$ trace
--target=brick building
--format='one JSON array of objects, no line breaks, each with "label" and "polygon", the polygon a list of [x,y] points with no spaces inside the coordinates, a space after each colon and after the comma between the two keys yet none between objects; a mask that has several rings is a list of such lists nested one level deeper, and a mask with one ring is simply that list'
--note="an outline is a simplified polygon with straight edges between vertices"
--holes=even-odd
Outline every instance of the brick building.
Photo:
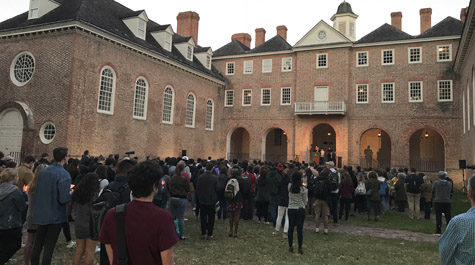
[{"label": "brick building", "polygon": [[462,87],[453,67],[466,16],[461,16],[462,21],[449,17],[432,26],[430,8],[420,9],[421,35],[412,36],[402,31],[401,12],[391,13],[391,25],[385,24],[356,41],[357,17],[348,2],[342,2],[331,19],[333,26],[321,20],[293,46],[287,42],[287,27],[277,26],[276,35],[266,41],[266,29],[258,28],[255,32],[255,47],[251,49],[252,36],[247,33],[233,34],[231,42],[213,52],[211,48],[198,46],[198,14],[191,12],[180,13],[177,18],[177,33],[168,25],[160,25],[147,18],[145,10],[133,11],[111,0],[98,1],[88,0],[33,0],[28,12],[0,23],[0,63],[4,70],[0,74],[3,85],[0,101],[0,150],[38,154],[51,151],[55,146],[66,145],[74,155],[88,149],[94,154],[122,153],[133,150],[142,158],[147,155],[178,156],[183,149],[192,157],[206,156],[276,161],[287,160],[309,160],[314,147],[336,149],[339,164],[359,164],[376,167],[413,167],[427,171],[457,169],[463,144],[462,137]]}]

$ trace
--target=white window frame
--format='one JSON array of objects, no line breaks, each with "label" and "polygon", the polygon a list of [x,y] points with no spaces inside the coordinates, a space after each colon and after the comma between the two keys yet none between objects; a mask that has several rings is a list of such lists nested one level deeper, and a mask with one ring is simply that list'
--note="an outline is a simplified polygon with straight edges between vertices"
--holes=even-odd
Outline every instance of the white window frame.
[{"label": "white window frame", "polygon": [[207,69],[211,69],[211,57],[210,55],[206,55],[206,67]]},{"label": "white window frame", "polygon": [[[48,121],[43,124],[42,125],[40,128],[39,136],[42,143],[45,144],[50,144],[54,139],[57,133],[57,131],[56,127],[53,122],[49,121]],[[54,134],[52,138],[50,139],[45,138],[44,133],[45,135],[45,130],[47,126],[53,126],[54,128]]]},{"label": "white window frame", "polygon": [[[437,96],[438,102],[449,102],[453,101],[453,81],[451,80],[438,80],[437,83]],[[449,82],[450,86],[448,89],[450,89],[450,99],[441,99],[441,83],[443,82]],[[446,89],[448,88],[443,88]]]},{"label": "white window frame", "polygon": [[145,40],[146,38],[146,22],[144,20],[140,19],[139,19],[137,28],[137,32],[140,37],[141,38]]},{"label": "white window frame", "polygon": [[[447,62],[452,61],[452,44],[445,44],[441,45],[437,45],[437,62]],[[440,54],[441,50],[440,49],[444,47],[448,47],[449,49],[448,53],[449,57],[448,59],[440,59]]]},{"label": "white window frame", "polygon": [[[206,105],[205,122],[205,130],[212,131],[213,131],[214,125],[214,102],[212,99],[208,99]],[[210,119],[208,119],[209,110],[209,106],[208,103],[211,102],[211,112]]]},{"label": "white window frame", "polygon": [[[423,82],[421,81],[411,81],[409,82],[408,83],[408,96],[409,102],[423,102]],[[420,83],[420,94],[421,96],[419,100],[411,99],[411,84],[414,83]]]},{"label": "white window frame", "polygon": [[[262,88],[261,91],[261,106],[270,106],[271,104],[271,88]],[[269,99],[268,103],[264,103],[264,93],[265,91],[269,91],[269,96],[268,101]]]},{"label": "white window frame", "polygon": [[[281,96],[280,105],[291,105],[291,87],[282,87],[281,90]],[[288,99],[289,97],[288,103],[284,103],[284,92],[287,88],[289,90],[289,94]]]},{"label": "white window frame", "polygon": [[243,63],[243,74],[252,74],[253,72],[253,60],[245,60]]},{"label": "white window frame", "polygon": [[[146,120],[147,116],[147,112],[148,92],[148,86],[149,88],[148,81],[142,76],[138,78],[137,79],[135,83],[134,102],[133,114],[133,118],[142,120]],[[136,115],[137,103],[138,98],[137,97],[137,91],[139,87],[138,81],[143,81],[145,84],[146,85],[142,87],[145,88],[143,107],[143,116],[138,116]]]},{"label": "white window frame", "polygon": [[190,45],[188,45],[187,48],[187,59],[191,61],[193,61],[193,47]]},{"label": "white window frame", "polygon": [[[384,49],[382,50],[381,51],[381,65],[394,65],[395,61],[395,56],[394,49]],[[384,60],[384,53],[390,51],[391,53],[391,59],[392,57],[391,63],[385,63]]]},{"label": "white window frame", "polygon": [[[369,64],[369,52],[367,51],[360,51],[356,53],[356,67],[367,67]],[[366,64],[360,64],[359,58],[359,54],[366,54]]]},{"label": "white window frame", "polygon": [[[234,103],[234,90],[225,90],[225,97],[224,101],[225,99],[224,106],[227,107],[233,107]],[[228,104],[228,97],[231,97],[232,100],[231,104]]]},{"label": "white window frame", "polygon": [[[226,65],[226,75],[234,75],[236,71],[235,64],[235,62],[227,62]],[[230,67],[232,64],[232,72],[230,72],[231,68]]]},{"label": "white window frame", "polygon": [[[417,64],[422,63],[422,47],[408,47],[408,64]],[[411,61],[411,51],[413,50],[419,50],[419,60],[417,61]]]},{"label": "white window frame", "polygon": [[39,17],[39,1],[37,0],[31,0],[29,14],[29,19],[35,19]]},{"label": "white window frame", "polygon": [[[242,92],[242,106],[251,106],[252,104],[252,89],[243,89]],[[245,103],[245,99],[249,96],[246,96],[247,93],[250,93],[249,100],[249,104]]]},{"label": "white window frame", "polygon": [[[175,92],[173,87],[171,86],[166,86],[164,90],[163,91],[163,97],[162,116],[162,123],[169,124],[173,124],[174,116],[174,106]],[[165,111],[165,94],[168,88],[171,90],[171,107],[169,115],[170,116],[170,120],[166,120],[164,119]]]},{"label": "white window frame", "polygon": [[282,59],[282,67],[281,71],[284,72],[291,72],[293,67],[292,66],[292,57],[285,57],[283,58]]},{"label": "white window frame", "polygon": [[272,59],[263,59],[262,62],[262,73],[272,73]]},{"label": "white window frame", "polygon": [[467,128],[469,132],[471,128],[470,121],[470,90],[468,84],[467,85],[467,126],[468,124]]},{"label": "white window frame", "polygon": [[[356,104],[368,104],[369,102],[369,84],[357,84],[356,87]],[[366,91],[362,91],[361,93],[365,92],[366,94],[366,101],[359,101],[360,86],[362,88],[366,87]]]},{"label": "white window frame", "polygon": [[[318,53],[316,56],[316,67],[317,69],[321,69],[328,68],[328,63],[329,65],[328,58],[328,53]],[[319,61],[320,57],[322,57],[325,56],[325,65],[323,66],[319,66]]]},{"label": "white window frame", "polygon": [[[98,94],[97,112],[100,113],[104,114],[113,115],[114,111],[115,94],[116,86],[116,75],[117,77],[115,70],[110,66],[106,65],[101,69],[100,74],[100,78]],[[104,71],[107,71],[105,70],[110,70],[112,74],[112,83],[110,100],[109,105],[109,110],[104,110],[99,108],[101,100],[101,93],[103,85],[103,79],[102,81]],[[110,77],[105,77],[108,78]]]},{"label": "white window frame", "polygon": [[[384,103],[394,103],[395,101],[395,83],[393,82],[388,82],[386,83],[382,83],[381,86],[381,102]],[[385,92],[384,90],[384,86],[386,85],[392,85],[392,100],[385,100],[384,97]]]},{"label": "white window frame", "polygon": [[[14,58],[10,67],[10,78],[13,83],[17,86],[20,87],[24,86],[31,81],[34,75],[36,68],[36,60],[34,56],[29,52],[22,52],[17,55]],[[22,82],[16,79],[15,72],[15,67],[17,63],[17,61],[21,58],[19,57],[25,56],[23,55],[29,56],[32,58],[33,62],[33,69],[31,75],[27,81]],[[20,68],[23,70],[25,70],[24,66]],[[25,71],[21,72],[24,73],[24,72]]]},{"label": "white window frame", "polygon": [[[190,92],[187,96],[186,98],[186,102],[185,121],[185,127],[192,128],[196,127],[195,126],[196,106],[196,97],[194,93]],[[192,104],[191,110],[189,107],[191,106],[189,105],[190,99],[190,95],[192,98]],[[187,121],[191,120],[191,124]],[[191,117],[189,117],[189,116],[191,112]]]},{"label": "white window frame", "polygon": [[164,39],[164,45],[166,50],[170,52],[171,52],[172,48],[172,34],[171,34],[167,32],[166,34],[165,32]]}]

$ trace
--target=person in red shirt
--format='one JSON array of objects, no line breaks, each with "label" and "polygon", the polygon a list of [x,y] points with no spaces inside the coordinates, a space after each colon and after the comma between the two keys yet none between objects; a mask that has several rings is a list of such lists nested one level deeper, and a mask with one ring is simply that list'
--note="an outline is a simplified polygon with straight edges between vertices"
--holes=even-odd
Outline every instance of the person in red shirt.
[{"label": "person in red shirt", "polygon": [[[150,264],[162,264],[169,265],[173,264],[173,254],[172,247],[178,242],[178,238],[172,218],[169,212],[158,207],[152,203],[153,197],[158,192],[159,182],[163,172],[157,163],[150,161],[145,161],[133,167],[128,174],[128,183],[131,189],[133,196],[133,200],[127,204],[125,212],[125,232],[129,264],[135,265]],[[109,259],[113,261],[112,265],[118,265],[118,247],[114,209],[110,209],[106,215],[99,236],[101,242],[105,245]]]}]

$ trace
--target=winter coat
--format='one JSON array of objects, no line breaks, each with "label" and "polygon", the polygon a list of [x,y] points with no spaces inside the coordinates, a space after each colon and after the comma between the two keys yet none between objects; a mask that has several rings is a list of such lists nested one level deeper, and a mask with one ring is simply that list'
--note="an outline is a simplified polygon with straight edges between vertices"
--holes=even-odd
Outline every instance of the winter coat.
[{"label": "winter coat", "polygon": [[0,230],[4,230],[22,227],[23,224],[22,219],[23,214],[26,209],[26,203],[21,191],[16,185],[11,184],[7,182],[2,182],[4,183],[0,183]]},{"label": "winter coat", "polygon": [[403,202],[407,201],[407,196],[404,183],[405,184],[404,180],[398,180],[394,186],[395,190],[395,192],[394,197],[397,202],[399,201]]},{"label": "winter coat", "polygon": [[381,196],[379,195],[380,183],[377,178],[370,178],[366,183],[366,189],[368,194],[368,191],[371,191],[371,194],[367,196],[368,199],[372,201],[381,201]]},{"label": "winter coat", "polygon": [[269,192],[271,196],[274,196],[279,194],[279,184],[281,180],[282,176],[281,175],[277,170],[273,170],[267,175],[267,179],[266,179]]},{"label": "winter coat", "polygon": [[288,191],[288,185],[290,182],[289,177],[284,175],[283,174],[279,187],[279,193],[278,206],[281,206],[288,207],[289,200]]},{"label": "winter coat", "polygon": [[270,194],[268,180],[261,177],[257,180],[257,185],[255,201],[270,202]]},{"label": "winter coat", "polygon": [[432,185],[429,183],[423,183],[421,186],[421,198],[424,198],[426,202],[428,202],[432,200]]},{"label": "winter coat", "polygon": [[434,202],[443,203],[450,203],[450,197],[452,189],[452,183],[446,179],[438,179],[440,180],[434,182],[433,186],[433,190],[435,199]]}]

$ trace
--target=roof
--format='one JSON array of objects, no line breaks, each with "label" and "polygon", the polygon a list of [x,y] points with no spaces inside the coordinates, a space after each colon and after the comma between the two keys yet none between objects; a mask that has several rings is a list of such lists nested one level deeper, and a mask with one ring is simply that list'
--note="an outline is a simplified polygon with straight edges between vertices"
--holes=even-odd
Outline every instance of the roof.
[{"label": "roof", "polygon": [[390,25],[386,23],[385,24],[361,38],[355,43],[367,43],[380,42],[391,41],[411,39],[414,38],[414,37]]},{"label": "roof", "polygon": [[430,28],[430,29],[418,36],[418,38],[424,38],[435,37],[448,36],[461,35],[463,30],[464,23],[463,22],[459,20],[449,16],[440,22]]},{"label": "roof", "polygon": [[[164,29],[170,25],[160,25],[151,20],[148,21],[147,28],[146,40],[139,39],[133,34],[122,20],[122,18],[143,11],[134,11],[112,0],[57,0],[61,5],[52,11],[37,19],[28,20],[28,12],[19,15],[0,23],[0,32],[16,30],[20,30],[33,27],[50,25],[63,22],[78,21],[84,24],[138,46],[172,60],[182,65],[190,67],[203,73],[223,81],[225,80],[214,67],[210,70],[200,64],[198,60],[190,61],[183,57],[179,51],[173,47],[172,52],[165,51],[155,40],[150,33],[150,30]],[[181,41],[185,39],[189,40],[191,37],[183,37],[175,34],[173,40],[177,39]]]},{"label": "roof", "polygon": [[250,52],[253,53],[270,52],[275,51],[292,50],[292,46],[285,40],[279,35],[276,35],[276,36],[270,39],[257,47],[256,47]]},{"label": "roof", "polygon": [[250,48],[246,46],[239,41],[235,40],[231,42],[218,49],[214,52],[214,57],[221,56],[236,55],[248,53],[250,50]]},{"label": "roof", "polygon": [[133,11],[123,15],[121,18],[123,19],[127,18],[136,17],[138,16],[146,10],[140,10],[138,11]]},{"label": "roof", "polygon": [[351,5],[347,2],[345,1],[341,3],[338,7],[336,15],[337,14],[342,14],[349,13],[354,14],[352,10]]},{"label": "roof", "polygon": [[208,52],[211,48],[212,47],[195,47],[194,49],[194,53]]}]

